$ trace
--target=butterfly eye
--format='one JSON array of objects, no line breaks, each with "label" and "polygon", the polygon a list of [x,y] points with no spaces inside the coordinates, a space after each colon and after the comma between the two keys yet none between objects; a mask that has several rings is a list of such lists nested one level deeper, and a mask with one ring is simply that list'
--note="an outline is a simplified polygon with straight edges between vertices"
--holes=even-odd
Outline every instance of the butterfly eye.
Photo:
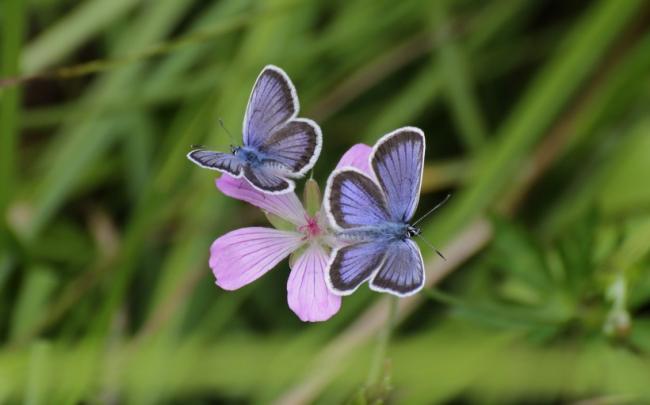
[{"label": "butterfly eye", "polygon": [[407,233],[409,237],[417,236],[421,234],[421,229],[413,226],[409,226],[407,230]]},{"label": "butterfly eye", "polygon": [[230,145],[230,149],[232,154],[235,154],[239,149],[240,148],[233,145]]}]

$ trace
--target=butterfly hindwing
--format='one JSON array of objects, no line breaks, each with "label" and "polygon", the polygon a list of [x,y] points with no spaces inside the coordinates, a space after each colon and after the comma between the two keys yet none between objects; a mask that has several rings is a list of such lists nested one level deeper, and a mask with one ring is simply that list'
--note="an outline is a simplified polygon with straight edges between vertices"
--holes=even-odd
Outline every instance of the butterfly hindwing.
[{"label": "butterfly hindwing", "polygon": [[276,161],[286,167],[295,176],[302,175],[312,168],[319,156],[322,144],[322,137],[320,128],[314,121],[300,118],[296,118],[275,130],[265,141],[259,148],[266,158]]},{"label": "butterfly hindwing", "polygon": [[394,241],[387,245],[385,259],[378,271],[374,275],[370,283],[370,288],[377,291],[390,293],[401,296],[412,295],[421,289],[424,285],[425,274],[423,260],[418,246],[410,239]]},{"label": "butterfly hindwing", "polygon": [[187,155],[188,159],[200,166],[204,168],[225,172],[235,177],[241,177],[243,165],[239,158],[238,158],[232,154],[223,153],[201,149],[191,150]]},{"label": "butterfly hindwing", "polygon": [[375,242],[363,242],[333,250],[328,267],[327,278],[328,283],[332,290],[342,295],[347,295],[352,293],[364,282],[370,278],[380,266],[385,256],[385,248],[384,244]]},{"label": "butterfly hindwing", "polygon": [[424,161],[425,145],[424,133],[419,129],[412,127],[405,127],[392,132],[386,135],[379,140],[371,156],[371,167],[384,193],[392,220],[396,221],[407,222],[412,218],[418,205]]},{"label": "butterfly hindwing", "polygon": [[295,190],[294,189],[295,185],[292,180],[286,179],[280,174],[276,168],[263,165],[257,167],[245,166],[243,170],[244,177],[248,180],[251,185],[257,189],[266,193],[273,194],[281,194]]}]

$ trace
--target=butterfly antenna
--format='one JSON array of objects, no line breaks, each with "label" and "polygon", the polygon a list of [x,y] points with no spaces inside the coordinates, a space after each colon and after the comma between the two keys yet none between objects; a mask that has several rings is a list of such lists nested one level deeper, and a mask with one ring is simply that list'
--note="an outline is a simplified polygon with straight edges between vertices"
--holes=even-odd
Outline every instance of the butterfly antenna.
[{"label": "butterfly antenna", "polygon": [[438,256],[439,256],[444,260],[446,261],[447,260],[444,255],[427,240],[422,236],[419,234],[415,235],[417,236],[429,247],[434,251],[436,252]]},{"label": "butterfly antenna", "polygon": [[414,226],[420,222],[424,219],[429,215],[445,204],[449,199],[451,196],[451,194],[447,194],[445,198],[417,220],[412,224]]},{"label": "butterfly antenna", "polygon": [[223,121],[220,117],[218,120],[220,125],[225,132],[226,132],[229,137],[231,141],[231,145],[236,145],[236,141],[233,136],[228,130],[225,126]]}]

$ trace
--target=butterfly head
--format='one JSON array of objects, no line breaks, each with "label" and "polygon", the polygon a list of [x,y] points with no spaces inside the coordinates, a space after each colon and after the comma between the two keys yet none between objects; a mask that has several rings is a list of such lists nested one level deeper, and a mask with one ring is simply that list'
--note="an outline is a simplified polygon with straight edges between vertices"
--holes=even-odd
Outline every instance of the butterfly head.
[{"label": "butterfly head", "polygon": [[235,154],[239,151],[240,147],[239,146],[231,145],[230,144],[230,149],[232,154],[234,155]]},{"label": "butterfly head", "polygon": [[410,238],[412,238],[421,234],[421,229],[417,227],[410,225],[409,225],[406,230],[406,236]]}]

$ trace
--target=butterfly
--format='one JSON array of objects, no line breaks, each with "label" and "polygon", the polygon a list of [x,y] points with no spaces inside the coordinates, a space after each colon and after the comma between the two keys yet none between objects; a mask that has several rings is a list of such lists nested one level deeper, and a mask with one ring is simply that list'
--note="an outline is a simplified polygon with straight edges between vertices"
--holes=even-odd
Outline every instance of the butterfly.
[{"label": "butterfly", "polygon": [[231,153],[225,153],[212,151],[201,148],[190,151],[187,155],[188,159],[201,167],[227,173],[238,178],[243,177],[255,188],[265,193],[280,194],[293,191],[296,186],[291,178],[299,178],[312,168],[319,156],[322,144],[322,136],[320,128],[314,121],[303,118],[296,118],[299,110],[299,104],[295,88],[288,76],[281,68],[268,64],[258,76],[249,99],[243,123],[243,146],[231,146]]},{"label": "butterfly", "polygon": [[412,238],[420,233],[420,229],[409,224],[418,205],[424,161],[425,147],[424,133],[416,127],[403,127],[383,136],[375,145],[369,159],[373,178],[354,168],[337,169],[328,179],[324,200],[327,216],[341,246],[334,248],[329,259],[326,279],[331,290],[340,295],[349,295],[368,279],[371,289],[400,296],[412,295],[424,286],[425,276],[423,259],[419,248]]}]

